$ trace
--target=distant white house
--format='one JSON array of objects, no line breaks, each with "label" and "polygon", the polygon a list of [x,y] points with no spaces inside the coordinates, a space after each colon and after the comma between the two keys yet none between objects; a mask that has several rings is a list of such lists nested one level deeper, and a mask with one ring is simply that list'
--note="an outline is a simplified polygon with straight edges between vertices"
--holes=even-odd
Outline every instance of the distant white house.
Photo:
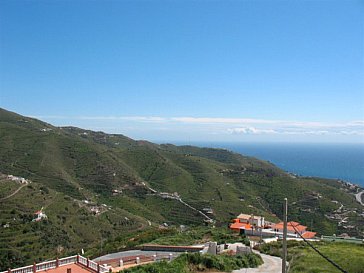
[{"label": "distant white house", "polygon": [[99,207],[97,206],[92,206],[90,209],[90,211],[94,213],[96,215],[100,214],[101,211]]},{"label": "distant white house", "polygon": [[212,208],[208,207],[210,208],[203,208],[202,210],[207,214],[213,214],[214,213]]},{"label": "distant white house", "polygon": [[25,179],[24,177],[14,176],[16,175],[9,174],[7,177],[7,179],[13,181],[18,182],[23,184],[27,184],[31,182],[30,181]]},{"label": "distant white house", "polygon": [[44,132],[48,132],[53,130],[50,128],[43,128],[41,129],[40,130],[40,131]]},{"label": "distant white house", "polygon": [[38,222],[44,219],[47,219],[47,215],[43,212],[43,208],[42,206],[41,210],[37,211],[34,213],[35,217],[32,221],[34,222]]},{"label": "distant white house", "polygon": [[7,179],[13,181],[19,182],[23,184],[27,184],[28,182],[25,178],[21,177],[19,177],[12,175],[7,175]]}]

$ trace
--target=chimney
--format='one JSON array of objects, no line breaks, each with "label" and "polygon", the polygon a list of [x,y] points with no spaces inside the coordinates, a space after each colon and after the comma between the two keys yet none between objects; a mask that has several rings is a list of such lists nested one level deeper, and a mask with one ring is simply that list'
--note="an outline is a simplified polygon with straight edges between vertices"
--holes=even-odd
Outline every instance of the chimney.
[{"label": "chimney", "polygon": [[72,273],[72,272],[71,268],[67,268],[67,273]]}]

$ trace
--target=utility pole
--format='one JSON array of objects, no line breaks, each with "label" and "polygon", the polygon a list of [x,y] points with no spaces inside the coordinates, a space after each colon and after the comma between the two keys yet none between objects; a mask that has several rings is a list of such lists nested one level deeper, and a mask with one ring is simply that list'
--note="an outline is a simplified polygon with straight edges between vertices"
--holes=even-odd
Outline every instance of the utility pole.
[{"label": "utility pole", "polygon": [[283,224],[284,222],[283,229],[283,240],[282,245],[283,245],[282,264],[282,273],[286,273],[286,269],[287,269],[286,265],[287,257],[287,219],[288,207],[288,203],[287,198],[284,198],[283,217]]}]

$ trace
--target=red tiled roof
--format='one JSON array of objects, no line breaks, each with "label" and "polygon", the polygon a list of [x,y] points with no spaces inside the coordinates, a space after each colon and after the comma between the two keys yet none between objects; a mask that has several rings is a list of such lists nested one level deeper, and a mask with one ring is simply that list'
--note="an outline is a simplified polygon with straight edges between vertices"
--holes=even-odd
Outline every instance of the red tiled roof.
[{"label": "red tiled roof", "polygon": [[310,239],[314,237],[315,237],[316,233],[316,232],[307,231],[303,233],[302,236],[302,237],[306,239]]},{"label": "red tiled roof", "polygon": [[244,223],[236,222],[230,225],[230,229],[239,230],[243,228],[244,229],[250,229],[251,227],[251,225],[247,223]]},{"label": "red tiled roof", "polygon": [[246,224],[238,222],[236,222],[230,225],[230,229],[239,229],[246,226]]},{"label": "red tiled roof", "polygon": [[[291,221],[287,223],[287,230],[295,232],[296,230],[298,231],[302,231],[306,230],[307,227],[299,224],[299,223]],[[284,226],[283,222],[281,222],[279,223],[274,225],[274,228],[277,229],[283,229],[283,224]]]}]

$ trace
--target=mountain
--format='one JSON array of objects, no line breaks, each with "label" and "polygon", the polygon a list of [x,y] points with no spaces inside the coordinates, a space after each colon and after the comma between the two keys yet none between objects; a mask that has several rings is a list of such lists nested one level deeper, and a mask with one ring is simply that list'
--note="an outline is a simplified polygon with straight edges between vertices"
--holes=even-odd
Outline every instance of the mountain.
[{"label": "mountain", "polygon": [[[103,241],[157,228],[160,224],[176,225],[204,225],[209,218],[213,218],[217,225],[226,226],[233,217],[242,212],[263,215],[269,220],[276,221],[281,218],[283,198],[289,197],[289,219],[299,221],[320,234],[346,233],[357,236],[364,236],[363,206],[357,203],[353,194],[360,189],[356,186],[329,179],[297,177],[285,172],[268,162],[234,153],[223,149],[200,148],[191,146],[177,146],[170,144],[157,145],[146,141],[136,141],[120,134],[109,134],[72,127],[56,127],[44,122],[0,109],[0,213],[1,217],[0,240],[0,269],[12,265],[17,265],[78,252],[82,249],[102,252]],[[34,212],[42,208],[48,219],[37,222],[32,220]],[[10,179],[6,175],[12,175],[24,178],[31,183],[24,185]]]}]

